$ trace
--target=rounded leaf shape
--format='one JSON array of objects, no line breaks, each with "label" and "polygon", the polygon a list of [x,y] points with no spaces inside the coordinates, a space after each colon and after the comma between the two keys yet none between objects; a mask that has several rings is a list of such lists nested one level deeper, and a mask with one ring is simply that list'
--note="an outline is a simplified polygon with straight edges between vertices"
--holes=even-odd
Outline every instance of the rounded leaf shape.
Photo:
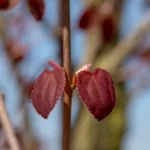
[{"label": "rounded leaf shape", "polygon": [[0,9],[7,9],[9,6],[9,0],[0,0]]},{"label": "rounded leaf shape", "polygon": [[110,114],[113,109],[115,105],[116,100],[115,99],[115,93],[113,83],[111,77],[109,73],[103,69],[98,68],[92,73],[88,71],[83,71],[79,72],[76,78],[76,83],[79,95],[84,104],[88,107],[88,109],[94,116],[99,122],[101,120]]},{"label": "rounded leaf shape", "polygon": [[64,89],[65,83],[65,74],[63,69],[54,62],[50,60],[49,63],[49,64],[55,69],[51,71],[47,69],[45,69],[37,79],[31,96],[32,97],[32,101],[33,105],[36,110],[43,118],[47,118],[49,114],[53,109],[62,93]]}]

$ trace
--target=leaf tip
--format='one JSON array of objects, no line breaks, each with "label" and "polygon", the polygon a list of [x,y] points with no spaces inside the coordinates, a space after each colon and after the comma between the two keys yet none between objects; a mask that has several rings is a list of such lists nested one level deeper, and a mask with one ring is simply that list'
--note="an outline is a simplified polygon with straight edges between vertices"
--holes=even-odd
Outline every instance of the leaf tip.
[{"label": "leaf tip", "polygon": [[91,63],[90,63],[88,64],[87,64],[80,68],[76,73],[76,76],[79,72],[84,71],[88,71],[90,69],[91,65]]}]

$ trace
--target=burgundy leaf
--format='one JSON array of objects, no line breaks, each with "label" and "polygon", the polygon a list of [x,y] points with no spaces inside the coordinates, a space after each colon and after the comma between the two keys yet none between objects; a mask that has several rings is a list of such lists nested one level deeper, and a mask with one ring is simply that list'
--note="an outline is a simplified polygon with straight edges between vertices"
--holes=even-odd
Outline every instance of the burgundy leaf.
[{"label": "burgundy leaf", "polygon": [[106,71],[102,69],[98,68],[92,73],[88,71],[83,71],[79,72],[76,78],[76,82],[78,90],[79,95],[83,102],[88,108],[89,110],[99,122],[101,120],[110,114],[113,109],[115,105],[115,93],[113,83],[110,74]]},{"label": "burgundy leaf", "polygon": [[113,15],[112,15],[108,17],[104,17],[100,22],[100,26],[102,30],[103,43],[106,44],[111,41],[114,37],[116,32],[116,29],[114,20]]},{"label": "burgundy leaf", "polygon": [[10,4],[9,0],[0,0],[0,9],[7,9],[9,6],[9,2]]},{"label": "burgundy leaf", "polygon": [[45,9],[45,5],[43,0],[28,0],[29,8],[32,14],[35,18],[36,20],[41,21],[43,17]]},{"label": "burgundy leaf", "polygon": [[32,93],[32,101],[33,105],[36,110],[42,117],[47,118],[49,114],[52,110],[56,104],[64,89],[65,83],[65,74],[63,69],[55,63],[53,61],[49,61],[49,64],[55,69],[51,71],[47,69],[45,69],[37,79]]},{"label": "burgundy leaf", "polygon": [[19,0],[0,0],[0,10],[8,10],[16,6],[19,2]]},{"label": "burgundy leaf", "polygon": [[79,25],[78,25],[80,29],[84,29],[85,30],[90,28],[94,26],[95,26],[96,22],[97,24],[98,17],[98,13],[96,7],[92,5],[93,6],[90,6],[85,10],[81,16],[79,21]]}]

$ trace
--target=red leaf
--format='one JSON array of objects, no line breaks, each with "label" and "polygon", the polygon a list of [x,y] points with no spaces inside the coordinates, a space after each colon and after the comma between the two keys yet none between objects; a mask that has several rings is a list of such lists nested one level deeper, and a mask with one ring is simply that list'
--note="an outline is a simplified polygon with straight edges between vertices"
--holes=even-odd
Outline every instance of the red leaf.
[{"label": "red leaf", "polygon": [[115,38],[117,32],[117,28],[115,20],[115,15],[116,15],[115,11],[115,7],[114,3],[113,3],[110,1],[104,1],[101,7],[101,11],[99,20],[101,31],[103,42],[104,45],[108,43]]},{"label": "red leaf", "polygon": [[0,9],[7,9],[9,6],[10,1],[9,3],[10,0],[0,0]]},{"label": "red leaf", "polygon": [[91,6],[87,8],[83,13],[79,21],[79,28],[83,29],[87,29],[90,28],[96,24],[97,16],[98,15],[97,10],[95,6]]},{"label": "red leaf", "polygon": [[115,30],[116,32],[115,28],[115,24],[113,18],[113,16],[109,16],[111,17],[107,17],[103,19],[103,22],[102,20],[100,25],[102,29],[102,35],[104,44],[105,44],[111,41],[115,35]]},{"label": "red leaf", "polygon": [[76,82],[78,90],[78,92],[84,104],[88,107],[89,111],[93,114],[95,118],[99,121],[101,120],[110,114],[113,109],[115,105],[115,94],[112,80],[110,74],[106,71],[102,69],[98,68],[92,73],[88,71],[83,71],[79,72],[76,78]]},{"label": "red leaf", "polygon": [[43,0],[28,0],[29,8],[32,14],[35,18],[36,20],[41,21],[43,17],[45,9],[45,5]]},{"label": "red leaf", "polygon": [[56,104],[64,89],[65,83],[65,74],[63,69],[55,63],[53,61],[49,61],[49,63],[54,69],[55,70],[51,71],[47,69],[44,70],[41,74],[36,81],[32,94],[32,101],[33,105],[36,110],[42,117],[47,118],[49,114],[52,110]]},{"label": "red leaf", "polygon": [[19,2],[19,0],[0,0],[0,10],[8,10],[16,6]]}]

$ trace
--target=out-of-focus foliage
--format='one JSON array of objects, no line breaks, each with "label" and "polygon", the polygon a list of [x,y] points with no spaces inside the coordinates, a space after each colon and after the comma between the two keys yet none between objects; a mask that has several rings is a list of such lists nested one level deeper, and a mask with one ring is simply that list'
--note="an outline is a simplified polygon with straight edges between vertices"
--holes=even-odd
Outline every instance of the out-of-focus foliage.
[{"label": "out-of-focus foliage", "polygon": [[0,9],[7,9],[9,5],[9,0],[1,0],[0,3]]},{"label": "out-of-focus foliage", "polygon": [[[111,73],[115,86],[117,100],[115,108],[109,117],[100,122],[93,119],[84,107],[80,107],[80,103],[76,99],[78,98],[73,99],[72,111],[73,117],[73,125],[71,146],[71,150],[119,150],[123,141],[123,136],[127,130],[126,109],[131,96],[148,87],[150,82],[149,77],[150,48],[149,41],[149,36],[150,24],[147,25],[147,33],[145,36],[145,30],[137,31],[133,32],[127,41],[134,41],[131,46],[129,42],[124,45],[123,40],[120,36],[122,31],[120,27],[121,21],[124,19],[122,15],[124,8],[128,0],[87,0],[79,1],[73,0],[71,3],[71,17],[73,24],[71,21],[72,41],[72,60],[75,60],[72,66],[74,70],[83,64],[92,63],[92,66],[103,67]],[[36,77],[45,69],[50,67],[46,64],[48,59],[52,59],[58,62],[62,62],[61,15],[60,5],[62,1],[26,0],[0,0],[0,62],[0,68],[7,71],[0,71],[0,89],[5,93],[6,97],[11,97],[5,102],[9,112],[14,106],[15,113],[10,113],[11,120],[15,128],[15,132],[23,150],[57,150],[61,149],[61,136],[62,118],[61,101],[57,107],[46,122],[36,115],[32,107],[30,98]],[[0,149],[9,148],[7,140],[0,125]],[[144,11],[149,10],[150,6],[149,0],[141,0],[141,6]],[[17,103],[13,102],[13,97],[19,97]],[[13,91],[10,96],[9,92],[12,83]],[[143,19],[137,25],[144,24],[144,16]],[[135,33],[139,32],[138,36],[133,40]],[[57,131],[53,131],[53,126],[58,127]],[[126,88],[127,83],[131,85],[129,89]],[[129,50],[126,55],[123,55],[125,50]],[[75,18],[74,12],[79,16]],[[82,37],[84,37],[85,42],[82,42]],[[81,52],[80,47],[85,47]],[[119,46],[119,52],[115,51]],[[128,13],[130,20],[135,18],[130,17]],[[58,118],[53,117],[58,114]],[[45,135],[49,133],[49,138]],[[78,113],[74,112],[79,109]],[[77,25],[77,29],[73,27]],[[112,62],[111,58],[114,57]],[[1,79],[2,76],[5,80]]]},{"label": "out-of-focus foliage", "polygon": [[43,17],[45,10],[45,5],[43,0],[28,0],[28,2],[29,8],[33,16],[34,16],[36,20],[41,21]]}]

